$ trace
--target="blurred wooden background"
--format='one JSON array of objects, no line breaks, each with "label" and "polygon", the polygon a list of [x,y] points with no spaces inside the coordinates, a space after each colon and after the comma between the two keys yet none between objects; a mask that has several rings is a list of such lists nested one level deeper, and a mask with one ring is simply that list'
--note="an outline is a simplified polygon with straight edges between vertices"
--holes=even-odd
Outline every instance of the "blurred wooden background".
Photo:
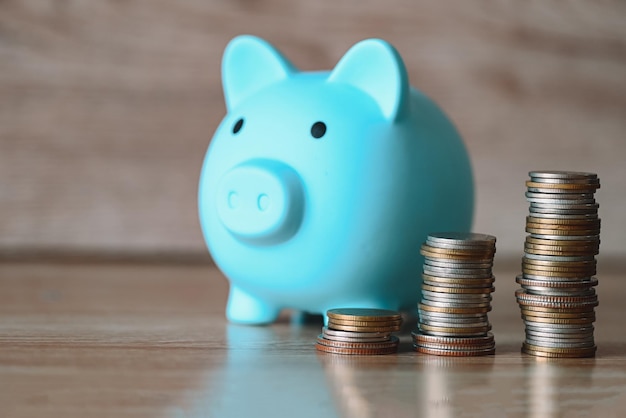
[{"label": "blurred wooden background", "polygon": [[269,39],[303,70],[330,69],[350,46],[363,38],[380,37],[394,43],[405,59],[412,83],[430,95],[451,115],[468,144],[475,169],[478,198],[475,230],[497,235],[500,255],[521,256],[527,205],[524,199],[524,182],[530,169],[563,169],[596,171],[601,178],[602,255],[623,255],[626,244],[626,2],[614,1],[422,1],[160,0],[0,0],[0,257],[67,252],[138,255],[187,255],[207,258],[196,215],[196,188],[203,155],[224,110],[220,79],[221,54],[229,38],[248,32]]}]

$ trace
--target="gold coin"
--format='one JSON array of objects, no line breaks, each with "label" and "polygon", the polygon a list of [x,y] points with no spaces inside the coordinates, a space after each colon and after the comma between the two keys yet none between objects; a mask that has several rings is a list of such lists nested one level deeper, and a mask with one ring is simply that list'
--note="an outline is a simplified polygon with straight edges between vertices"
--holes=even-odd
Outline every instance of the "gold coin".
[{"label": "gold coin", "polygon": [[531,236],[526,236],[526,242],[534,244],[546,245],[569,246],[574,246],[572,247],[580,246],[599,245],[600,239],[573,240],[556,240],[540,238],[536,238]]},{"label": "gold coin", "polygon": [[472,294],[491,293],[495,291],[495,287],[485,288],[459,288],[441,287],[433,286],[422,284],[422,290],[425,290],[433,292],[443,293]]},{"label": "gold coin", "polygon": [[335,354],[354,355],[379,355],[392,354],[397,352],[397,346],[390,347],[386,348],[373,348],[369,349],[361,348],[353,348],[333,347],[321,344],[316,344],[316,349],[322,352]]},{"label": "gold coin", "polygon": [[556,261],[548,260],[539,260],[526,257],[523,257],[523,263],[541,266],[564,267],[595,267],[597,263],[595,259],[582,261],[562,261],[554,260]]},{"label": "gold coin", "polygon": [[332,318],[347,320],[374,321],[390,321],[401,320],[401,316],[398,312],[390,310],[365,308],[339,308],[335,309],[331,309],[327,311],[327,317]]},{"label": "gold coin", "polygon": [[555,308],[538,306],[522,305],[522,311],[527,311],[540,312],[546,314],[563,314],[586,313],[591,313],[595,312],[593,306],[581,306],[570,308]]},{"label": "gold coin", "polygon": [[468,357],[490,355],[495,354],[495,348],[491,349],[479,350],[445,350],[433,349],[425,347],[418,345],[413,345],[414,350],[421,353],[426,354],[441,356],[458,357]]},{"label": "gold coin", "polygon": [[541,265],[537,265],[522,263],[523,269],[545,272],[566,273],[570,273],[587,275],[589,272],[593,276],[596,272],[596,266],[580,268],[571,267],[573,268],[561,267],[557,267]]},{"label": "gold coin", "polygon": [[386,326],[376,327],[366,326],[368,327],[362,326],[356,326],[340,324],[333,323],[329,321],[327,326],[330,329],[345,331],[360,332],[391,332],[400,331],[400,326]]},{"label": "gold coin", "polygon": [[581,353],[595,352],[597,347],[595,346],[587,348],[569,348],[536,346],[531,344],[523,343],[523,347],[529,350],[536,351],[548,352],[553,353],[568,354]]},{"label": "gold coin", "polygon": [[599,245],[564,246],[552,245],[543,245],[539,244],[525,243],[525,249],[533,249],[550,251],[567,252],[579,252],[585,254],[599,249]]},{"label": "gold coin", "polygon": [[543,183],[528,181],[526,181],[526,187],[531,188],[556,189],[582,190],[595,190],[601,187],[599,184],[588,184],[566,183]]},{"label": "gold coin", "polygon": [[535,249],[525,248],[525,252],[531,254],[539,255],[558,256],[578,256],[593,255],[598,254],[598,251],[576,252],[577,251],[557,250],[553,251],[547,250],[539,250]]},{"label": "gold coin", "polygon": [[532,322],[551,324],[570,324],[585,325],[589,325],[595,322],[595,317],[577,318],[548,318],[522,315],[522,319]]},{"label": "gold coin", "polygon": [[359,349],[378,349],[383,348],[397,347],[399,343],[399,339],[395,336],[391,336],[389,341],[377,342],[347,342],[325,339],[321,333],[317,338],[317,343],[320,344],[332,347],[348,348]]},{"label": "gold coin", "polygon": [[486,262],[491,262],[493,258],[492,256],[482,256],[480,257],[464,255],[456,254],[434,253],[423,250],[420,250],[420,254],[426,257],[434,259],[444,259],[467,260],[473,260],[477,261],[480,260]]},{"label": "gold coin", "polygon": [[451,334],[449,335],[458,334],[469,334],[486,333],[491,329],[491,325],[487,326],[471,327],[447,327],[433,326],[421,323],[418,323],[418,328],[422,331],[431,332],[435,332],[443,334]]},{"label": "gold coin", "polygon": [[529,349],[523,346],[522,349],[522,353],[539,357],[554,358],[576,358],[595,357],[595,349],[592,351],[588,351],[576,353],[557,353],[549,352],[534,350]]},{"label": "gold coin", "polygon": [[573,278],[591,277],[596,274],[594,270],[586,273],[572,272],[560,272],[540,270],[527,268],[523,268],[522,270],[524,274],[536,276],[547,277]]},{"label": "gold coin", "polygon": [[565,319],[569,319],[586,318],[590,317],[595,318],[595,311],[577,312],[542,312],[529,310],[524,308],[520,310],[523,316],[541,317],[546,318]]},{"label": "gold coin", "polygon": [[446,337],[434,336],[412,331],[411,333],[413,340],[425,343],[444,344],[472,346],[478,346],[488,344],[492,344],[494,341],[494,337],[492,333],[488,331],[487,335],[478,337]]},{"label": "gold coin", "polygon": [[587,225],[600,226],[601,222],[600,218],[592,219],[572,219],[550,218],[543,218],[537,217],[529,216],[525,218],[527,223],[536,224],[561,225]]},{"label": "gold coin", "polygon": [[481,256],[490,257],[495,253],[495,249],[479,249],[475,250],[463,249],[453,249],[433,247],[426,244],[422,244],[421,249],[427,252],[441,254],[449,254],[456,255],[477,257]]},{"label": "gold coin", "polygon": [[418,308],[424,311],[433,312],[445,313],[458,314],[471,314],[486,313],[492,310],[491,306],[476,308],[468,308],[446,307],[439,307],[426,305],[419,303]]},{"label": "gold coin", "polygon": [[600,229],[590,230],[568,230],[546,229],[530,228],[526,227],[525,232],[532,234],[554,236],[587,236],[600,235]]},{"label": "gold coin", "polygon": [[527,221],[525,225],[526,227],[544,229],[575,229],[600,230],[601,228],[599,224],[594,224],[590,223],[584,224],[556,224],[544,222],[544,223],[535,222],[531,222]]},{"label": "gold coin", "polygon": [[538,270],[575,272],[580,271],[587,271],[596,269],[596,264],[574,264],[577,262],[568,262],[565,264],[555,264],[558,262],[549,262],[544,264],[534,263],[530,261],[525,257],[522,262],[522,266],[531,269]]},{"label": "gold coin", "polygon": [[462,284],[468,287],[476,286],[477,287],[491,287],[491,284],[495,281],[495,277],[492,276],[488,278],[474,279],[476,278],[450,278],[434,276],[423,274],[422,276],[423,280],[436,283],[451,284]]},{"label": "gold coin", "polygon": [[403,320],[387,321],[371,321],[351,320],[347,320],[332,318],[330,318],[328,323],[360,327],[394,327],[401,326]]},{"label": "gold coin", "polygon": [[495,347],[495,343],[484,344],[479,346],[456,345],[450,344],[442,344],[432,343],[418,342],[414,341],[414,345],[416,345],[428,349],[442,350],[463,351],[469,352],[476,351],[481,351],[491,349],[492,351]]}]

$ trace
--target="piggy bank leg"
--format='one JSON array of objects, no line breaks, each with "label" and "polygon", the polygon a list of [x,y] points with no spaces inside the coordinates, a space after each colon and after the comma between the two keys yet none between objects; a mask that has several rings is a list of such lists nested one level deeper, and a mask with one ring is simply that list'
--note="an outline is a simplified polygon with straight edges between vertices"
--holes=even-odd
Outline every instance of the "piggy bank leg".
[{"label": "piggy bank leg", "polygon": [[280,313],[280,309],[261,300],[253,296],[239,288],[233,285],[230,290],[226,311],[226,315],[229,321],[236,323],[247,324],[262,324],[274,322]]}]

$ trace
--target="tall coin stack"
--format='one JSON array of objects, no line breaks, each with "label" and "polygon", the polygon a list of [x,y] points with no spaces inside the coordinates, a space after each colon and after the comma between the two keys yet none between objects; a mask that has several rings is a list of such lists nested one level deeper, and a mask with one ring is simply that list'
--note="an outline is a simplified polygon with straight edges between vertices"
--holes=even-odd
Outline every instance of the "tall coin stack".
[{"label": "tall coin stack", "polygon": [[374,355],[391,354],[397,352],[399,340],[392,332],[399,331],[402,323],[402,318],[398,312],[378,309],[345,308],[327,310],[328,325],[322,328],[322,333],[317,337],[316,350],[324,352],[337,354],[360,355]]},{"label": "tall coin stack", "polygon": [[425,257],[423,269],[422,300],[418,307],[419,319],[416,330],[412,332],[414,350],[422,353],[446,356],[477,356],[495,353],[495,342],[487,314],[491,309],[491,293],[495,290],[493,284],[495,279],[492,273],[493,260],[496,238],[490,235],[470,233],[435,233],[429,235],[421,248],[421,254]]},{"label": "tall coin stack", "polygon": [[596,347],[593,336],[595,316],[594,307],[599,304],[594,288],[597,284],[595,255],[599,252],[600,220],[594,194],[600,185],[597,175],[592,173],[553,171],[532,171],[527,186],[526,198],[530,203],[530,213],[527,217],[525,251],[522,264],[523,273],[515,279],[523,287],[515,292],[525,325],[526,338],[521,352],[542,357],[590,357],[595,355]]}]

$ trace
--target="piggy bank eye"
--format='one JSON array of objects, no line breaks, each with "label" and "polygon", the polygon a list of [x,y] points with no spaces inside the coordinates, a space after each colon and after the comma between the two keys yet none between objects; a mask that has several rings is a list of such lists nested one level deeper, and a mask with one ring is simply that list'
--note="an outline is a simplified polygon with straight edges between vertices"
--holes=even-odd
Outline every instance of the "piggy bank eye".
[{"label": "piggy bank eye", "polygon": [[314,138],[318,139],[324,136],[327,128],[325,123],[318,121],[313,124],[311,128],[311,134]]},{"label": "piggy bank eye", "polygon": [[242,118],[241,118],[237,120],[237,122],[233,125],[232,132],[233,134],[237,134],[242,128],[244,123],[244,119]]}]

